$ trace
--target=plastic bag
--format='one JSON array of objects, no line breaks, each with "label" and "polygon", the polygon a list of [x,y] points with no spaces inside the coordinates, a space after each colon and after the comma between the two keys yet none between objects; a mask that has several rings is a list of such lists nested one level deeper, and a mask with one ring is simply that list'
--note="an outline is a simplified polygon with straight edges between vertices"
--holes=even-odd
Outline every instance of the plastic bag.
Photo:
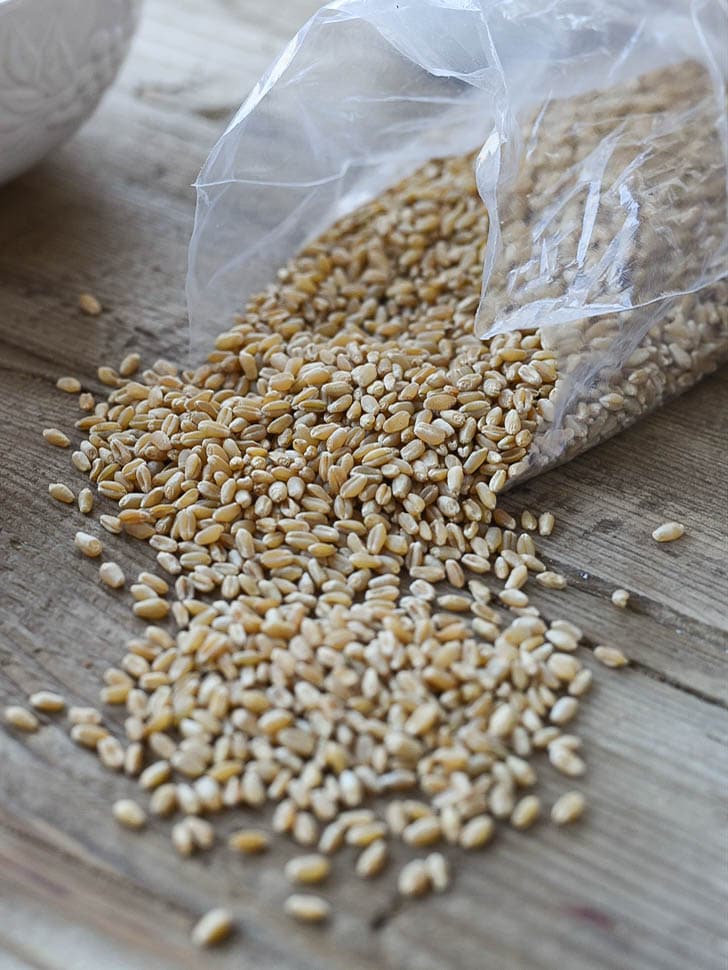
[{"label": "plastic bag", "polygon": [[244,103],[206,162],[197,184],[198,207],[190,251],[188,298],[194,339],[217,332],[292,254],[333,222],[431,158],[477,151],[474,177],[490,217],[476,327],[481,336],[539,327],[558,359],[562,379],[547,424],[514,477],[570,456],[693,382],[728,352],[724,278],[728,272],[728,124],[726,118],[726,5],[719,0],[467,0],[344,0],[321,9],[301,30]]}]

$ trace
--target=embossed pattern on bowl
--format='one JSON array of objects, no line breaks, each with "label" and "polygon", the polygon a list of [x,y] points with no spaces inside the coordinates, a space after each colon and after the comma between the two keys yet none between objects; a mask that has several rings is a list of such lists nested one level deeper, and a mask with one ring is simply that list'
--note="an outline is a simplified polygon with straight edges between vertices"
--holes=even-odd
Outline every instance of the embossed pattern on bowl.
[{"label": "embossed pattern on bowl", "polygon": [[37,162],[54,147],[64,141],[90,116],[103,93],[113,80],[126,54],[138,19],[140,0],[0,0],[0,183],[9,180]]}]

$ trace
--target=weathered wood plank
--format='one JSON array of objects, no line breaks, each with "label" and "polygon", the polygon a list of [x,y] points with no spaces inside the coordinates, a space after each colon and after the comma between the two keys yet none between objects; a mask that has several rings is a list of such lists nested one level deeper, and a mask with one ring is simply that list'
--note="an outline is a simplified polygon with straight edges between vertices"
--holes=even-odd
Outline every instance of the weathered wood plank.
[{"label": "weathered wood plank", "polygon": [[[194,965],[183,935],[197,912],[224,899],[242,920],[241,951],[232,946],[219,965],[233,966],[242,952],[262,966],[338,967],[345,952],[347,966],[395,968],[479,967],[478,954],[487,951],[497,967],[625,967],[670,970],[688,965],[719,968],[724,927],[719,903],[726,889],[720,831],[721,802],[728,759],[725,750],[726,713],[638,673],[598,671],[598,687],[579,720],[591,769],[584,785],[592,801],[588,821],[570,833],[543,824],[526,836],[502,831],[493,847],[477,855],[453,854],[456,870],[455,890],[441,898],[392,910],[393,871],[369,887],[346,875],[351,860],[337,857],[330,890],[337,912],[333,927],[322,934],[281,927],[280,905],[287,892],[280,862],[291,852],[279,845],[264,859],[243,863],[218,849],[201,859],[179,861],[169,847],[167,822],[154,821],[142,837],[119,830],[109,815],[109,800],[134,788],[133,783],[103,771],[91,755],[76,750],[61,728],[52,725],[30,739],[1,735],[5,812],[0,825],[0,857],[4,879],[15,893],[41,899],[54,913],[123,942],[141,941],[149,965],[168,948],[180,966]],[[543,766],[543,788],[548,803],[566,784]],[[222,832],[254,816],[238,812],[220,822]]]},{"label": "weathered wood plank", "polygon": [[[167,823],[154,821],[142,837],[118,830],[109,813],[110,801],[137,789],[130,781],[107,773],[55,725],[28,739],[0,729],[0,963],[4,968],[164,970],[202,965],[186,936],[193,919],[208,906],[230,902],[243,925],[239,938],[208,961],[214,966],[293,970],[439,970],[443,967],[545,970],[677,970],[722,967],[728,954],[720,904],[727,891],[723,808],[726,768],[726,463],[722,456],[728,425],[728,371],[724,370],[634,428],[568,465],[524,485],[508,499],[513,508],[553,509],[558,529],[541,545],[549,562],[569,575],[567,592],[534,592],[533,599],[548,617],[567,614],[581,624],[592,642],[617,642],[636,660],[635,669],[614,673],[595,666],[597,685],[579,720],[590,770],[581,786],[591,800],[589,815],[575,832],[561,832],[544,823],[526,836],[503,832],[488,852],[456,860],[454,892],[418,905],[395,904],[394,869],[370,887],[347,875],[351,860],[338,858],[329,891],[338,915],[324,933],[292,926],[279,915],[286,889],[280,865],[291,849],[278,844],[266,858],[243,864],[220,850],[183,862],[171,850]],[[182,356],[187,346],[183,286],[193,200],[192,182],[218,132],[269,60],[318,4],[313,0],[262,5],[253,0],[148,0],[141,33],[116,87],[80,135],[33,172],[0,191],[0,454],[0,705],[41,686],[58,687],[75,703],[95,703],[102,670],[119,659],[124,639],[136,629],[125,599],[98,586],[97,565],[74,554],[70,537],[83,518],[48,499],[47,481],[83,482],[62,453],[43,444],[39,430],[50,422],[65,427],[76,414],[72,400],[52,387],[59,373],[75,373],[94,387],[96,366],[137,347],[148,358]],[[155,561],[145,544],[108,536],[106,543],[130,576]],[[672,516],[685,521],[689,535],[674,546],[658,547],[648,536],[656,522]],[[108,309],[97,321],[79,316],[76,296],[85,288],[98,294]],[[541,773],[546,802],[567,786],[545,766]],[[631,608],[620,612],[608,599],[616,585],[632,591]],[[223,834],[245,816],[220,819]]]}]

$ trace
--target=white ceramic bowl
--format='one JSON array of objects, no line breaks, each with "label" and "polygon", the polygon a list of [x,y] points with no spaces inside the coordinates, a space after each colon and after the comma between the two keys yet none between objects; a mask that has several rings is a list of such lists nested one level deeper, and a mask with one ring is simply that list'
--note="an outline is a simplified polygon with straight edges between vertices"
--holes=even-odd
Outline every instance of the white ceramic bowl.
[{"label": "white ceramic bowl", "polygon": [[137,21],[141,0],[0,0],[0,183],[5,182],[37,162],[54,147],[69,137],[92,112],[104,91],[113,80],[126,53]]}]

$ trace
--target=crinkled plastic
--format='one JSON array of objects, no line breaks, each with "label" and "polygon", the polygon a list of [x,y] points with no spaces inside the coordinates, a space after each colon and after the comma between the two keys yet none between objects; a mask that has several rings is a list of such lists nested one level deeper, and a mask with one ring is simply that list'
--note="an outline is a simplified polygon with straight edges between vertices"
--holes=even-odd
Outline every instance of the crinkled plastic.
[{"label": "crinkled plastic", "polygon": [[[216,334],[296,251],[336,220],[431,158],[476,151],[475,177],[490,219],[476,329],[483,336],[515,329],[554,328],[554,344],[588,347],[589,321],[596,318],[601,337],[577,367],[571,359],[571,379],[562,390],[547,453],[557,456],[564,450],[563,417],[579,401],[604,392],[597,382],[622,368],[648,334],[669,312],[686,313],[690,296],[716,283],[728,274],[728,125],[726,114],[728,7],[722,0],[384,0],[339,0],[323,8],[303,27],[245,101],[208,158],[197,183],[197,214],[189,253],[188,298],[193,340]],[[720,326],[711,361],[727,351]],[[629,110],[629,92],[639,91],[639,112]],[[674,91],[666,98],[663,83],[672,76]]]},{"label": "crinkled plastic", "polygon": [[[542,298],[526,285],[515,284],[508,310],[480,322],[484,331],[546,325],[642,306],[668,295],[696,290],[726,274],[726,210],[716,231],[716,212],[696,211],[692,228],[700,255],[684,267],[684,250],[677,244],[665,259],[634,273],[639,258],[630,245],[640,225],[649,219],[652,234],[680,242],[682,210],[667,203],[643,209],[629,183],[639,177],[640,164],[678,127],[688,127],[709,153],[700,181],[720,176],[725,186],[728,145],[725,109],[726,51],[726,4],[720,0],[385,0],[340,0],[322,8],[299,32],[243,104],[208,159],[197,182],[198,212],[190,250],[188,298],[194,330],[213,332],[239,308],[245,296],[264,283],[289,256],[335,220],[429,158],[481,148],[476,166],[479,190],[492,216],[484,270],[483,290],[503,253],[498,232],[499,212],[526,148],[520,129],[525,113],[535,116],[530,138],[537,141],[541,110],[554,100],[610,87],[649,70],[691,58],[706,67],[713,90],[697,90],[693,102],[659,113],[643,144],[634,146],[618,191],[603,193],[601,179],[605,164],[631,132],[619,123],[605,132],[599,148],[570,170],[533,235],[531,257],[549,277],[564,280],[558,292]],[[562,250],[557,233],[549,231],[549,219],[577,193],[580,198],[579,244],[575,252]],[[685,191],[692,155],[665,173],[659,201]],[[606,225],[613,243],[608,261],[589,262],[589,242]],[[574,267],[573,279],[562,271]]]}]

